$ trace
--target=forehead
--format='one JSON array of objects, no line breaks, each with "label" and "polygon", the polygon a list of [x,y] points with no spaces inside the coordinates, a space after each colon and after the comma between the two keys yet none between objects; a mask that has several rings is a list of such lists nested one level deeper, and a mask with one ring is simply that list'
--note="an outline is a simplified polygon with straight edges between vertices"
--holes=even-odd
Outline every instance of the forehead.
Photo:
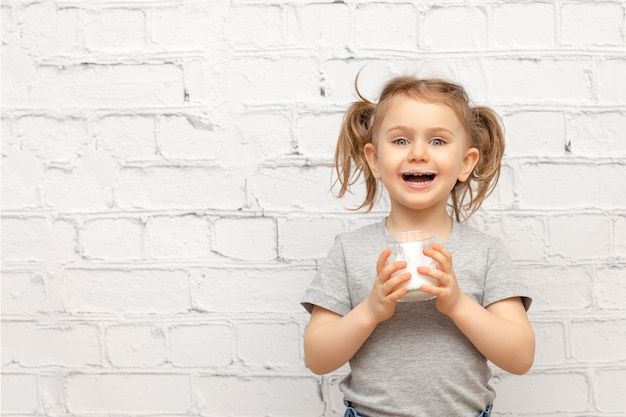
[{"label": "forehead", "polygon": [[404,95],[396,95],[386,102],[381,104],[377,117],[379,124],[378,128],[384,130],[395,125],[405,125],[422,128],[445,128],[449,130],[465,132],[465,130],[457,113],[452,107],[441,101],[430,100],[423,98],[412,97]]}]

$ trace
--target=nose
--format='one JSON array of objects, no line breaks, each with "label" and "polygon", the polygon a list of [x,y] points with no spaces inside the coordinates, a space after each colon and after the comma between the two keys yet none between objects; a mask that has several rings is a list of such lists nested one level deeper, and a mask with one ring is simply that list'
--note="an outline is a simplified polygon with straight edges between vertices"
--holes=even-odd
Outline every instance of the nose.
[{"label": "nose", "polygon": [[414,161],[425,162],[429,159],[427,148],[423,141],[419,140],[415,140],[411,145],[408,156],[409,161],[414,162]]}]

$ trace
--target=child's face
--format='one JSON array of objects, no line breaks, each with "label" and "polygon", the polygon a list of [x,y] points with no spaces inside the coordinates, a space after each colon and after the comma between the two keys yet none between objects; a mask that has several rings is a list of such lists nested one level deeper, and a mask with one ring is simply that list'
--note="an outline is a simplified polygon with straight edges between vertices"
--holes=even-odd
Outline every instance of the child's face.
[{"label": "child's face", "polygon": [[365,150],[366,157],[375,177],[381,180],[390,195],[392,208],[401,206],[416,210],[440,208],[444,211],[451,191],[458,180],[465,182],[478,160],[478,149],[468,147],[469,140],[466,132],[454,111],[445,104],[419,100],[402,96],[393,98],[375,135],[373,144],[366,145]]}]

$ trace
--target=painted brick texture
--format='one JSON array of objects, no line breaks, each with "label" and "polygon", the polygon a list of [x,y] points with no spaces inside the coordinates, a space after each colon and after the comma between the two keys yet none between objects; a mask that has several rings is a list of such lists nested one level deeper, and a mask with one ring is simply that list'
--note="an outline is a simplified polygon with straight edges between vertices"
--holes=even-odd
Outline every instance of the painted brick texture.
[{"label": "painted brick texture", "polygon": [[347,211],[361,200],[361,193],[338,202],[329,192],[334,144],[344,108],[354,99],[353,80],[362,67],[361,91],[371,99],[390,74],[442,75],[463,83],[477,103],[493,106],[503,117],[508,143],[500,185],[472,222],[503,240],[532,289],[535,300],[530,315],[537,334],[536,366],[525,376],[511,376],[495,369],[493,384],[498,392],[494,415],[517,417],[614,417],[626,415],[626,177],[626,1],[440,1],[152,0],[5,0],[1,6],[2,60],[2,344],[1,413],[7,417],[58,416],[332,417],[342,415],[342,399],[337,387],[345,369],[317,378],[304,367],[301,340],[308,318],[298,301],[337,234],[382,218],[386,209],[384,200],[369,215]]}]

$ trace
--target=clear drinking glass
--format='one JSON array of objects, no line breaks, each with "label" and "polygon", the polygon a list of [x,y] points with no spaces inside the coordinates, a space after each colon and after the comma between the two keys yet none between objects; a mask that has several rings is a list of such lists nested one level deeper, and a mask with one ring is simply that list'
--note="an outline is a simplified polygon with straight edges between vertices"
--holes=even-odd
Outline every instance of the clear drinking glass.
[{"label": "clear drinking glass", "polygon": [[423,254],[423,249],[431,247],[433,243],[438,242],[438,236],[436,233],[424,231],[409,231],[391,235],[395,240],[392,244],[392,254],[390,258],[391,261],[406,261],[407,265],[404,269],[397,272],[396,274],[411,273],[411,278],[405,285],[409,292],[398,301],[407,302],[422,301],[434,298],[431,294],[424,292],[420,290],[421,285],[426,285],[439,286],[438,281],[424,275],[419,274],[417,270],[418,266],[437,268],[437,263]]}]

